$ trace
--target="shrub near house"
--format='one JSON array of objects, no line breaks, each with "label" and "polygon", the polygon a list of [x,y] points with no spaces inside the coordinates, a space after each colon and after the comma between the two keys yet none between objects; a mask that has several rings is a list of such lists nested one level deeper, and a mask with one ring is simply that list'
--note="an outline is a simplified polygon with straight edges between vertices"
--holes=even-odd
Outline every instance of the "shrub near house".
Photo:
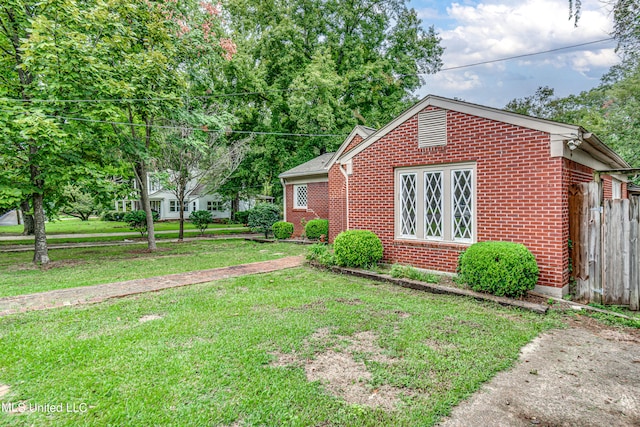
[{"label": "shrub near house", "polygon": [[501,296],[519,297],[535,287],[538,280],[538,267],[534,256],[524,245],[511,242],[486,241],[473,244],[460,256],[458,269],[462,280],[468,284],[474,291],[486,292]]},{"label": "shrub near house", "polygon": [[325,219],[314,219],[306,223],[305,228],[305,233],[307,238],[313,240],[319,239],[323,236],[328,237],[329,221]]},{"label": "shrub near house", "polygon": [[334,255],[336,264],[340,266],[349,267],[367,267],[372,266],[382,259],[383,253],[383,247],[381,242],[377,235],[370,231],[366,230],[349,230],[341,233],[335,238],[334,245]]}]

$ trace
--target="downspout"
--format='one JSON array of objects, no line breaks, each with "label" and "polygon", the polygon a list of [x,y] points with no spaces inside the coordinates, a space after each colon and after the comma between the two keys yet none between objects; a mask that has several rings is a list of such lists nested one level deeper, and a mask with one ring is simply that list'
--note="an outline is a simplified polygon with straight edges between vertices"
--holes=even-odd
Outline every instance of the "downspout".
[{"label": "downspout", "polygon": [[286,184],[284,178],[280,178],[280,181],[283,188],[283,208],[284,206],[283,213],[283,218],[286,223],[287,219],[287,209],[286,190]]},{"label": "downspout", "polygon": [[345,201],[346,206],[345,210],[346,214],[346,230],[349,230],[349,181],[347,172],[343,169],[342,164],[339,164],[339,169],[340,171],[343,175],[345,179],[345,197],[346,203]]}]

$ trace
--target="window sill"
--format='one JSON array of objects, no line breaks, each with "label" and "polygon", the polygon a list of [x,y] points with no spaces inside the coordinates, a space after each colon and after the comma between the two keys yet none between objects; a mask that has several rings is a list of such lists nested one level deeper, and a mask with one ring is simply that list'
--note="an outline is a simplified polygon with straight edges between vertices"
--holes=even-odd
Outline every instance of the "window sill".
[{"label": "window sill", "polygon": [[411,246],[438,249],[463,250],[467,249],[472,243],[472,242],[467,243],[459,242],[444,241],[428,240],[417,240],[402,239],[396,238],[393,242],[393,246]]},{"label": "window sill", "polygon": [[294,206],[293,211],[305,212],[309,209],[306,207],[295,207]]}]

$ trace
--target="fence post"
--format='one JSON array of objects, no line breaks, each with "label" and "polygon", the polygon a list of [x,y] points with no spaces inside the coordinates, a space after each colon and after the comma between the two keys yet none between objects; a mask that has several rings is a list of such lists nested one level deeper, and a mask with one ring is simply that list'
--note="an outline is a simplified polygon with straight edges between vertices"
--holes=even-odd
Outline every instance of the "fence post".
[{"label": "fence post", "polygon": [[630,198],[630,251],[629,255],[630,259],[630,273],[629,306],[630,310],[636,311],[640,309],[640,239],[639,235],[640,231],[640,197],[636,196]]}]

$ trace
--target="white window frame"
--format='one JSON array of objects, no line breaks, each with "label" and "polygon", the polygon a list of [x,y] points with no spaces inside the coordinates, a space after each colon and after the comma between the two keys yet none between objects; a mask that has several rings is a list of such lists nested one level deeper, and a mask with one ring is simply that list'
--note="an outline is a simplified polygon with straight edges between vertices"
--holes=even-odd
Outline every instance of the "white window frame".
[{"label": "white window frame", "polygon": [[[475,163],[459,163],[455,164],[444,164],[429,166],[422,166],[399,168],[395,169],[395,217],[394,221],[395,227],[395,238],[399,240],[452,243],[472,243],[477,241],[477,176]],[[453,187],[454,171],[469,170],[471,174],[471,181],[472,185],[471,192],[471,239],[455,238],[453,234],[454,226]],[[442,221],[442,236],[426,236],[425,197],[425,189],[426,173],[440,172],[442,177],[442,198],[441,203],[443,220]],[[417,174],[417,228],[415,236],[403,235],[401,231],[402,212],[401,189],[401,176],[413,173]]]},{"label": "white window frame", "polygon": [[[293,188],[293,208],[296,209],[307,209],[308,205],[309,192],[308,191],[308,185],[306,184],[300,184],[298,185],[294,185]],[[298,195],[298,189],[302,187],[304,187],[306,191],[306,199],[304,205],[300,204],[300,201]]]}]

